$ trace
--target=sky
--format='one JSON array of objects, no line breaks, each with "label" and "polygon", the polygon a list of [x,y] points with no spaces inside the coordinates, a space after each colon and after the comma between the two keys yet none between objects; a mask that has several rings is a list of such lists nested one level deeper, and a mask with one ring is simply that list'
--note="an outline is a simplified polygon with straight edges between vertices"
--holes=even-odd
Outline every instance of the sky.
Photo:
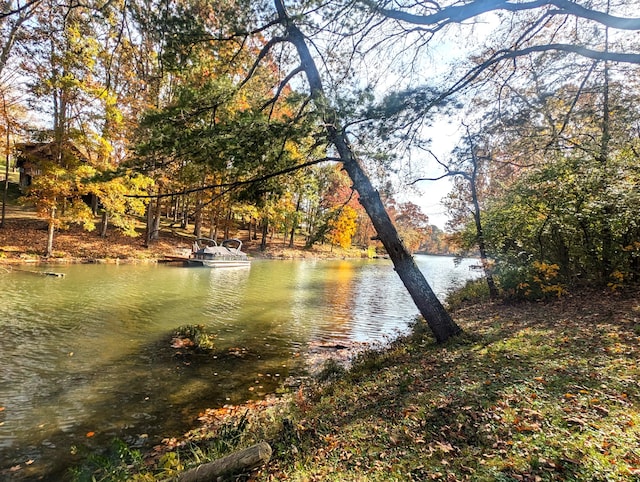
[{"label": "sky", "polygon": [[[453,64],[461,61],[474,50],[481,47],[490,33],[499,23],[497,16],[487,13],[471,25],[450,29],[448,34],[433,41],[428,49],[429,55],[425,55],[420,62],[422,65],[419,77],[427,82],[432,81],[438,82],[438,77],[443,78],[453,70]],[[412,202],[418,205],[429,218],[430,223],[444,230],[449,218],[441,201],[452,189],[452,179],[447,177],[437,181],[422,181],[413,186],[420,192],[407,194],[404,199],[398,194],[398,200]],[[457,115],[447,118],[441,117],[434,120],[431,126],[425,128],[422,137],[431,139],[430,149],[442,162],[450,157],[452,151],[460,139],[461,131],[461,120]],[[429,154],[425,153],[411,160],[416,166],[419,162],[422,172],[419,177],[440,177],[445,171]],[[382,83],[382,87],[388,87],[398,80],[389,79],[389,84]]]},{"label": "sky", "polygon": [[[429,217],[430,223],[444,230],[445,225],[449,218],[442,203],[442,199],[449,193],[452,187],[451,178],[444,178],[437,181],[421,181],[415,185],[419,193],[410,193],[406,199],[421,207],[423,213]],[[449,122],[445,119],[441,119],[425,130],[425,134],[432,139],[431,150],[440,160],[445,160],[455,146],[459,138],[458,126]],[[438,177],[444,173],[444,169],[430,156],[426,153],[418,160],[425,165],[424,171],[427,177]]]}]

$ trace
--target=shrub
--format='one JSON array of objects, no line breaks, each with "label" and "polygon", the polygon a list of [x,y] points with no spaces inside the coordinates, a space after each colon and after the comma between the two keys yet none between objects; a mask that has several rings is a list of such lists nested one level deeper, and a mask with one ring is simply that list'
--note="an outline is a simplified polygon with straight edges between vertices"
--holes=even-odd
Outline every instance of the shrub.
[{"label": "shrub", "polygon": [[463,287],[450,290],[447,294],[445,301],[446,304],[449,309],[456,309],[467,303],[475,303],[483,301],[488,301],[490,298],[489,289],[485,278],[481,278],[473,280],[468,280]]},{"label": "shrub", "polygon": [[559,281],[559,266],[556,264],[552,264],[535,260],[530,264],[514,268],[510,267],[506,269],[499,270],[498,278],[502,291],[507,298],[512,298],[530,300],[536,300],[547,299],[553,297],[561,297],[567,293],[566,286]]}]

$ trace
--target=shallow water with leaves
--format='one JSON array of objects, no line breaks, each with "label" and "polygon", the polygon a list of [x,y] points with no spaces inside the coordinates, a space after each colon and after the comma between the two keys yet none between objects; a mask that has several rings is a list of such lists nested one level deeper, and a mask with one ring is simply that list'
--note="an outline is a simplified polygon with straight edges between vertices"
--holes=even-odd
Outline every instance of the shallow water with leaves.
[{"label": "shallow water with leaves", "polygon": [[[311,345],[381,342],[405,330],[417,312],[389,261],[319,261],[311,260],[277,261],[255,260],[249,269],[212,269],[157,265],[77,265],[24,267],[30,271],[56,271],[65,277],[39,276],[21,271],[1,272],[2,298],[0,305],[0,475],[11,479],[58,476],[87,450],[107,445],[115,437],[134,445],[149,445],[187,430],[205,408],[240,403],[276,392],[287,377],[305,374],[304,356]],[[452,258],[420,256],[416,260],[440,298],[452,287],[477,274],[469,269],[470,259],[455,267]],[[212,353],[196,353],[171,347],[172,334],[182,325],[201,325],[216,338]]]}]

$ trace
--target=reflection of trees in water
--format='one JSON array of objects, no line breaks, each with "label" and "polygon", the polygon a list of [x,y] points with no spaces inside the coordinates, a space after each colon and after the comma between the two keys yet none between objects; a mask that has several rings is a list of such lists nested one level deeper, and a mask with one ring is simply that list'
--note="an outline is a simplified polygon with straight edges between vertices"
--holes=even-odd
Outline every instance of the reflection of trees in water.
[{"label": "reflection of trees in water", "polygon": [[327,270],[327,279],[325,284],[324,297],[327,303],[327,306],[331,307],[331,316],[326,316],[326,327],[331,333],[348,335],[350,331],[350,325],[351,315],[353,312],[355,303],[354,288],[354,281],[356,266],[353,262],[347,261],[341,261],[331,265]]}]

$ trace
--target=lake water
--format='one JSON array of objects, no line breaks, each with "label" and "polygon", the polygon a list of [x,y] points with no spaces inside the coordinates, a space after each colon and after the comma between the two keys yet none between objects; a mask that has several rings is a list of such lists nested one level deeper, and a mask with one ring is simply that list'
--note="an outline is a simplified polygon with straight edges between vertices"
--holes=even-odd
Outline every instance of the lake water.
[{"label": "lake water", "polygon": [[[183,434],[203,409],[239,403],[275,392],[287,377],[304,375],[304,354],[312,343],[380,342],[405,331],[418,312],[388,260],[337,261],[297,260],[286,261],[254,260],[250,268],[238,269],[189,268],[164,265],[68,265],[49,267],[19,267],[26,270],[53,271],[66,274],[63,279],[0,269],[0,479],[18,480],[42,475],[50,481],[76,460],[71,447],[102,447],[116,436],[130,443],[144,442],[151,445],[165,437]],[[448,257],[416,256],[417,263],[441,300],[448,289],[478,275],[468,267],[476,261],[465,260],[458,266]],[[179,325],[200,324],[216,336],[215,354],[203,360],[176,357],[176,350],[170,347],[171,334]]]}]

